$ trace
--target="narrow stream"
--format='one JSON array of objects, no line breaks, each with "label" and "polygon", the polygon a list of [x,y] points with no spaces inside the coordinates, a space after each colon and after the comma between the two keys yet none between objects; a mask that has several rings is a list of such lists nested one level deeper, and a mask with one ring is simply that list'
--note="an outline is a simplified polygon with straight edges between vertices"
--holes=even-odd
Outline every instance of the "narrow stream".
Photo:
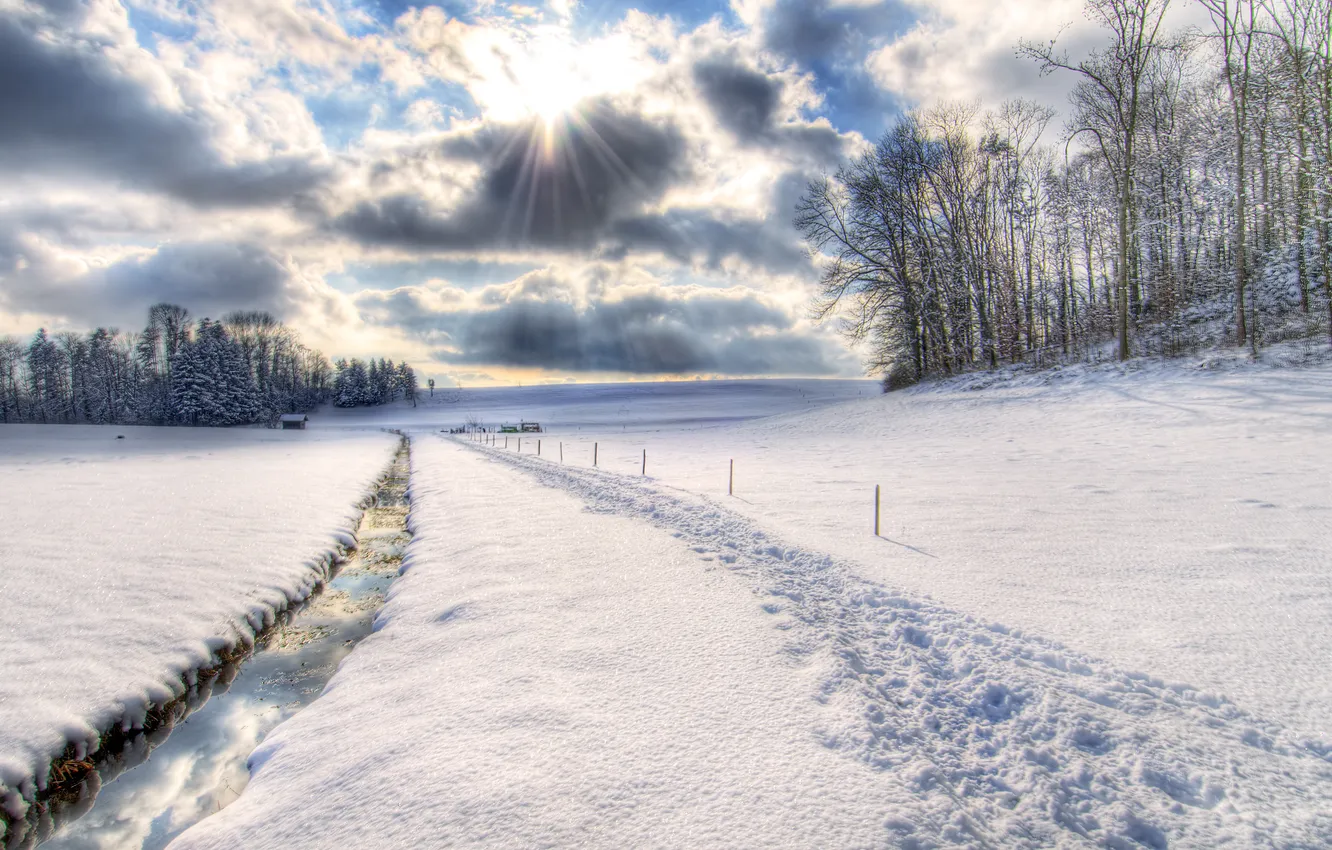
[{"label": "narrow stream", "polygon": [[102,753],[76,796],[46,801],[22,837],[12,834],[6,850],[42,846],[45,850],[161,848],[194,823],[218,811],[236,799],[248,781],[247,757],[271,730],[317,698],[343,658],[371,631],[374,617],[399,569],[409,534],[407,530],[408,446],[405,439],[388,474],[357,528],[358,547],[324,587],[280,617],[276,625],[261,636],[253,651],[198,682],[174,719],[155,730],[137,735],[118,753]]}]

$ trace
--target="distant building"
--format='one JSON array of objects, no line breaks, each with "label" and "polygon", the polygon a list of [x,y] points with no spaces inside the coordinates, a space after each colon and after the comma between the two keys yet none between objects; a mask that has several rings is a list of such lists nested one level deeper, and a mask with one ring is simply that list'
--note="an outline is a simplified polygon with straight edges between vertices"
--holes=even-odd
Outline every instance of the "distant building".
[{"label": "distant building", "polygon": [[499,428],[499,433],[542,433],[542,429],[539,423],[523,421],[517,425],[507,424],[502,424]]},{"label": "distant building", "polygon": [[281,429],[285,430],[296,429],[304,430],[308,421],[308,417],[303,414],[284,414],[280,416]]}]

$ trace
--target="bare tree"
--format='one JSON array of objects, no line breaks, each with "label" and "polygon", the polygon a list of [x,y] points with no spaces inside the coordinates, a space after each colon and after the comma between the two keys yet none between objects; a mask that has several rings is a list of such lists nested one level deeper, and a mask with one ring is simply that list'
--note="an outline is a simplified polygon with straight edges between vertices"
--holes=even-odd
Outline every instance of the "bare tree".
[{"label": "bare tree", "polygon": [[1021,41],[1018,52],[1039,62],[1043,75],[1060,69],[1077,73],[1082,79],[1074,93],[1076,113],[1071,135],[1092,135],[1115,180],[1118,196],[1118,257],[1117,261],[1118,353],[1121,360],[1129,358],[1128,318],[1130,217],[1134,187],[1134,148],[1137,138],[1142,87],[1157,51],[1162,49],[1158,39],[1163,18],[1171,0],[1090,0],[1086,7],[1087,14],[1111,34],[1111,43],[1080,62],[1071,60],[1066,51],[1057,51],[1057,38],[1043,44]]},{"label": "bare tree", "polygon": [[[1249,99],[1253,50],[1257,33],[1257,7],[1254,0],[1197,0],[1211,16],[1222,51],[1224,76],[1226,82],[1234,127],[1235,156],[1235,202],[1233,254],[1237,343],[1245,344],[1248,329],[1245,314],[1245,299],[1249,270],[1246,229],[1248,215],[1247,202],[1247,173],[1246,152],[1249,123]],[[1253,341],[1256,351],[1256,337]]]}]

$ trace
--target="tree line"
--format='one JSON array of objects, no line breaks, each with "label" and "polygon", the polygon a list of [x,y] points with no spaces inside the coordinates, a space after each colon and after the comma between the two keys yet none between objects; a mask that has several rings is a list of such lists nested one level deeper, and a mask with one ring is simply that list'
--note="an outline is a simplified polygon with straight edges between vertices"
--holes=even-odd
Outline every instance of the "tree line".
[{"label": "tree line", "polygon": [[849,338],[867,344],[870,371],[884,375],[886,389],[979,366],[1091,356],[1110,346],[1121,360],[1136,352],[1169,355],[1217,344],[1260,346],[1281,340],[1332,335],[1332,0],[1198,0],[1213,23],[1206,31],[1166,33],[1161,25],[1172,0],[1091,0],[1085,10],[1106,36],[1102,46],[1076,61],[1055,40],[1019,43],[1017,53],[1035,61],[1043,73],[1067,74],[1075,82],[1061,132],[1054,134],[1057,111],[1020,98],[985,113],[975,104],[944,103],[905,114],[869,150],[828,178],[810,184],[797,209],[796,226],[825,262],[815,312],[821,318],[840,315]]},{"label": "tree line", "polygon": [[88,333],[62,332],[51,336],[42,328],[25,344],[11,337],[0,337],[0,422],[183,425],[224,426],[275,422],[280,414],[303,412],[330,401],[339,406],[377,405],[403,398],[415,401],[416,377],[409,364],[386,361],[339,360],[334,367],[323,354],[304,345],[294,331],[264,311],[236,311],[217,321],[205,317],[193,323],[186,308],[164,303],[150,307],[147,327],[137,334],[100,326]]}]

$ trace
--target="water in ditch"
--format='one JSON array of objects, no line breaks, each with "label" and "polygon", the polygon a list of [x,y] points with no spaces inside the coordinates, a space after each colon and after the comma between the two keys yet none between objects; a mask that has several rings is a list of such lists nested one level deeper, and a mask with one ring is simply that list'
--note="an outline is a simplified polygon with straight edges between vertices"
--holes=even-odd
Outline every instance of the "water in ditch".
[{"label": "water in ditch", "polygon": [[97,763],[75,794],[41,803],[20,835],[11,835],[6,850],[41,846],[46,850],[112,850],[161,848],[194,823],[222,809],[240,794],[248,780],[247,757],[271,730],[315,699],[347,653],[372,630],[373,619],[398,571],[409,535],[406,528],[408,459],[405,441],[388,475],[359,523],[357,549],[325,585],[302,604],[288,611],[256,643],[253,651],[202,679],[169,720],[159,728],[130,739],[120,752],[99,754]]}]

